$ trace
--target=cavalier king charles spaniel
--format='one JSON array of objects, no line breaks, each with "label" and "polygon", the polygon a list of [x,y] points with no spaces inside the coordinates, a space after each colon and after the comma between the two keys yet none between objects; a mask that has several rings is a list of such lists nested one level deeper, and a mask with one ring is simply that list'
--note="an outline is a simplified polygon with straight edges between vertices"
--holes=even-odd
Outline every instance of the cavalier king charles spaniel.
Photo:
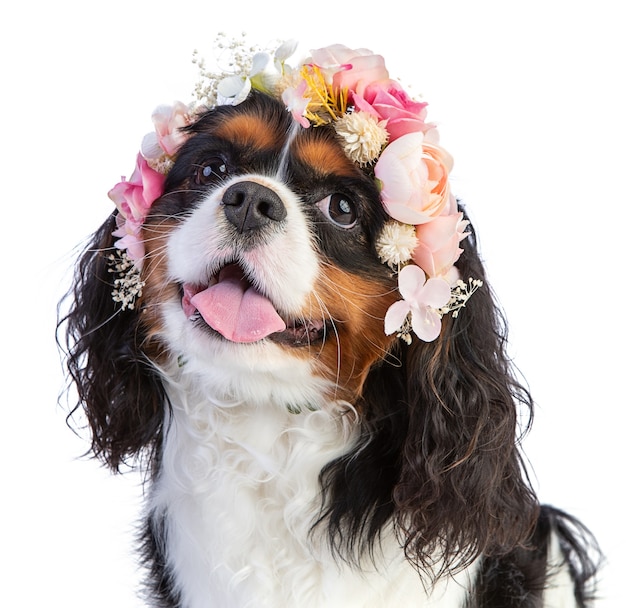
[{"label": "cavalier king charles spaniel", "polygon": [[[361,60],[376,57],[361,51],[331,67],[318,53],[277,93],[243,77],[235,98],[177,114],[182,124],[156,131],[161,158],[144,150],[133,177],[110,192],[118,207],[96,233],[77,265],[70,307],[60,323],[68,342],[68,368],[91,431],[91,452],[116,471],[133,462],[144,467],[149,487],[140,544],[149,605],[174,608],[396,608],[512,608],[590,606],[595,574],[595,542],[580,522],[553,507],[541,506],[528,480],[518,444],[519,411],[532,418],[532,400],[505,353],[506,325],[494,301],[464,208],[446,190],[448,163],[424,118],[423,104],[409,100],[398,84],[378,76],[377,91],[346,79]],[[382,158],[396,141],[405,144],[418,132],[417,200],[399,212]],[[419,231],[439,217],[453,217],[453,264],[432,271],[414,251],[429,244]],[[352,138],[338,127],[340,113],[345,125],[360,115],[384,141],[360,159],[354,147],[372,140],[363,129]],[[410,120],[388,118],[375,98],[381,91],[396,99]],[[325,87],[336,110],[314,102],[313,92]],[[401,231],[385,245],[380,240],[391,224]],[[397,250],[381,262],[383,248]],[[400,155],[385,164],[400,167]]]}]

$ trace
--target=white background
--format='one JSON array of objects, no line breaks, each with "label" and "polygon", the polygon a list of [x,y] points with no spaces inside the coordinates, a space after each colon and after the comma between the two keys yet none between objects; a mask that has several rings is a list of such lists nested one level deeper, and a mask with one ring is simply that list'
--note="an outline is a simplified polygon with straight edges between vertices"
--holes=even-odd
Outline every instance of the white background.
[{"label": "white background", "polygon": [[141,138],[151,128],[150,113],[157,104],[190,99],[197,72],[190,59],[195,47],[209,60],[216,32],[248,32],[251,41],[299,38],[305,49],[340,42],[353,47],[365,46],[385,56],[390,73],[430,101],[430,118],[439,123],[442,143],[455,157],[453,190],[468,203],[480,238],[490,278],[511,323],[511,355],[524,374],[539,405],[534,428],[525,444],[541,499],[578,515],[595,531],[607,555],[603,607],[623,605],[625,525],[620,498],[624,477],[621,460],[624,416],[624,293],[623,260],[626,113],[624,20],[618,1],[525,1],[297,2],[206,1],[201,3],[115,0],[100,3],[38,0],[3,9],[0,24],[2,107],[0,132],[2,233],[2,421],[0,425],[2,594],[10,606],[134,607],[139,574],[132,553],[134,526],[140,511],[142,489],[138,476],[113,477],[94,462],[78,459],[88,444],[65,427],[65,410],[56,403],[64,381],[54,339],[55,304],[67,287],[73,248],[98,226],[113,208],[105,193],[123,174],[130,175]]}]

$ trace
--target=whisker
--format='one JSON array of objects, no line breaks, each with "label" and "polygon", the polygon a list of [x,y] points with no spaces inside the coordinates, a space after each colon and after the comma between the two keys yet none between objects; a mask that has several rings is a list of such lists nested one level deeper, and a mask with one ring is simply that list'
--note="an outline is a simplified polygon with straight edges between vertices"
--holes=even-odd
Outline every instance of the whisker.
[{"label": "whisker", "polygon": [[[383,317],[375,314],[366,308],[357,304],[356,299],[365,299],[369,300],[387,296],[396,291],[396,288],[369,294],[341,285],[340,288],[322,272],[321,275],[321,280],[325,288],[339,299],[348,303],[350,308],[358,311],[368,318],[380,322],[380,330],[383,331]],[[397,364],[399,362],[396,357],[390,356],[388,351],[382,347],[369,337],[370,336],[366,334],[362,336],[377,354],[393,364],[394,357]],[[322,266],[330,266],[330,264],[322,262]],[[353,299],[348,298],[351,295],[356,297]]]},{"label": "whisker", "polygon": [[[319,305],[323,320],[326,313],[328,316],[328,321],[331,326],[336,339],[337,349],[337,362],[335,378],[335,398],[337,398],[337,392],[340,384],[341,366],[341,342],[339,333],[336,322],[325,303],[315,290],[311,293]],[[326,341],[326,335],[324,334],[322,345],[322,349]]]},{"label": "whisker", "polygon": [[[322,261],[320,264],[322,267],[322,280],[326,281],[325,286],[332,288],[337,295],[345,299],[346,295],[351,295],[366,299],[376,299],[388,296],[393,293],[397,292],[397,287],[393,287],[388,289],[373,293],[364,293],[355,289],[352,289],[343,285],[341,287],[341,291],[338,290],[335,283],[324,274],[323,269],[325,267],[333,268],[329,262]],[[368,316],[377,320],[382,320],[371,313],[368,310],[361,307],[357,307],[357,310]],[[354,307],[356,302],[351,302]]]}]

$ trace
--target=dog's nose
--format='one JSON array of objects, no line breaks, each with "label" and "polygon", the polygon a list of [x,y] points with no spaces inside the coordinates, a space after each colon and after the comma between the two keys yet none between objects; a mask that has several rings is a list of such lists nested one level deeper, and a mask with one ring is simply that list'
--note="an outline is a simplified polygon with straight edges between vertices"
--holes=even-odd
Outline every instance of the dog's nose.
[{"label": "dog's nose", "polygon": [[241,233],[259,228],[269,223],[283,220],[287,214],[284,204],[278,195],[271,189],[253,181],[243,181],[231,185],[223,194],[222,200],[226,217],[237,229]]}]

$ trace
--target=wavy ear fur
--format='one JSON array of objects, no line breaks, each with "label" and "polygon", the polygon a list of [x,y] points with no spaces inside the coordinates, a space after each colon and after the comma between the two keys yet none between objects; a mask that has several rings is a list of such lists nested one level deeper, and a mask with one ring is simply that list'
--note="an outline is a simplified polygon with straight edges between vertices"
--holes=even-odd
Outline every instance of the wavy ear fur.
[{"label": "wavy ear fur", "polygon": [[145,336],[139,321],[140,310],[123,309],[111,298],[114,277],[108,257],[115,251],[111,234],[115,227],[115,216],[113,213],[97,232],[77,265],[73,287],[65,298],[72,298],[70,310],[57,326],[57,340],[63,332],[67,347],[67,370],[78,391],[78,403],[72,414],[82,405],[92,432],[92,453],[116,471],[141,453],[152,454],[160,439],[165,398],[163,387],[145,352]]},{"label": "wavy ear fur", "polygon": [[473,235],[463,241],[464,251],[457,264],[462,277],[480,279],[484,282],[456,318],[444,317],[442,335],[431,344],[414,339],[410,346],[399,339],[388,356],[369,375],[360,405],[364,430],[360,442],[352,452],[328,465],[321,475],[326,501],[321,520],[328,523],[335,548],[340,554],[353,556],[372,548],[383,526],[391,518],[410,558],[418,567],[433,574],[433,554],[443,558],[437,569],[464,565],[481,553],[504,553],[528,540],[538,514],[538,502],[529,484],[517,445],[517,407],[525,405],[532,420],[532,397],[515,378],[510,360],[505,356],[506,324],[491,294]]},{"label": "wavy ear fur", "polygon": [[[544,606],[544,590],[553,584],[552,579],[562,567],[567,570],[571,578],[576,606],[580,608],[590,607],[597,598],[595,594],[597,572],[603,558],[597,543],[588,529],[574,518],[552,507],[542,506],[533,535],[526,546],[517,548],[508,554],[487,556],[483,561],[474,583],[472,598],[464,608],[539,608]],[[556,542],[562,555],[549,555]]]}]

